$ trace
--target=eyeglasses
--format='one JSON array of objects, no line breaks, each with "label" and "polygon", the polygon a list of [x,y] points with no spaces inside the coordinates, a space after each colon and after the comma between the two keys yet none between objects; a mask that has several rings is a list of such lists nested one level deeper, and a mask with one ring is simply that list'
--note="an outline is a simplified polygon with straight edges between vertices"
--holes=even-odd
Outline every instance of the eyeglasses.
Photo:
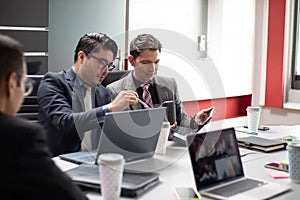
[{"label": "eyeglasses", "polygon": [[108,70],[111,71],[115,68],[114,64],[112,63],[114,62],[108,63],[105,59],[96,57],[91,54],[87,54],[89,55],[86,57],[90,58],[91,57],[97,60],[99,64],[98,68],[101,69],[106,69],[104,68],[108,67]]},{"label": "eyeglasses", "polygon": [[34,80],[27,78],[24,84],[24,95],[25,97],[29,95],[30,95],[33,90]]}]

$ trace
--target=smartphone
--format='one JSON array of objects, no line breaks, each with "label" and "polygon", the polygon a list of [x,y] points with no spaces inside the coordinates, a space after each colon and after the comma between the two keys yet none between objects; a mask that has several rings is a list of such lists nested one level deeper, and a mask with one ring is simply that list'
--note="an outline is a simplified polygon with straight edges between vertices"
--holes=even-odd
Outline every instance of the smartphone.
[{"label": "smartphone", "polygon": [[266,169],[267,168],[274,169],[282,171],[288,172],[288,165],[274,162],[270,163],[265,164]]},{"label": "smartphone", "polygon": [[214,107],[213,107],[208,114],[208,118],[207,116],[205,123],[204,122],[203,126],[207,124],[213,117],[215,113],[216,108]]},{"label": "smartphone", "polygon": [[200,195],[194,188],[190,187],[175,187],[174,190],[175,195],[178,200],[201,200],[201,196]]},{"label": "smartphone", "polygon": [[[262,131],[266,131],[270,129],[271,128],[264,126],[260,126],[262,127],[258,127],[258,130]],[[245,124],[244,128],[248,128],[247,124],[246,126]]]},{"label": "smartphone", "polygon": [[210,121],[213,117],[215,113],[216,108],[214,106],[210,111],[207,118],[206,117],[206,122],[205,120],[204,124],[198,126],[197,132],[209,122],[210,122]]}]

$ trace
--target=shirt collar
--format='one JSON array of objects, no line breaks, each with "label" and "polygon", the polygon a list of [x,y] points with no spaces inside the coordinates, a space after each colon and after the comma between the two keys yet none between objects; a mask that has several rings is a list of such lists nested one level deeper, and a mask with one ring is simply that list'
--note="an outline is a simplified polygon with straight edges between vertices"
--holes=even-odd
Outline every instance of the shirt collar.
[{"label": "shirt collar", "polygon": [[[133,71],[132,73],[132,77],[136,88],[142,87],[140,86],[144,84],[146,84],[138,80],[133,76]],[[151,85],[153,85],[153,79],[147,82],[148,83]]]},{"label": "shirt collar", "polygon": [[71,69],[72,71],[72,72],[76,74],[76,78],[78,81],[80,88],[80,89],[84,96],[86,95],[86,93],[87,89],[91,89],[92,88],[84,83],[84,82],[76,72],[74,68],[74,67],[73,65]]}]

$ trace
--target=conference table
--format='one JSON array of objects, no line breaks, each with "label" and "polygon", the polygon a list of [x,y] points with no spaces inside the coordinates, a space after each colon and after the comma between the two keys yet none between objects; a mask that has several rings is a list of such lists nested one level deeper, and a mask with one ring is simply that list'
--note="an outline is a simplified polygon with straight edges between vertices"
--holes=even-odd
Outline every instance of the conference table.
[{"label": "conference table", "polygon": [[[168,141],[167,151],[165,155],[154,155],[153,159],[157,162],[148,168],[160,174],[160,183],[134,199],[152,200],[155,199],[176,199],[173,188],[183,186],[196,187],[194,180],[191,162],[187,147],[184,140],[176,139],[173,141]],[[278,178],[274,179],[266,173],[273,170],[264,167],[265,164],[271,162],[280,162],[284,160],[288,160],[288,154],[287,150],[283,150],[271,153],[263,153],[242,148],[240,148],[245,175],[254,178],[291,186],[291,190],[273,198],[274,199],[282,199],[287,200],[300,199],[300,185],[293,182],[288,178]],[[272,125],[268,131],[259,131],[257,136],[272,139],[279,139],[287,137],[287,136],[300,137],[300,125],[290,126],[276,125]],[[249,136],[246,129],[242,127],[245,123],[246,119],[244,118],[228,120],[221,122],[213,122],[207,125],[206,130],[212,130],[217,127],[220,128],[235,127],[237,138]],[[56,157],[53,159],[59,168],[60,168],[64,171],[76,167],[77,165],[60,159]],[[95,200],[102,199],[101,195],[95,191],[87,192],[88,199]],[[122,197],[120,199],[132,199],[134,198]],[[202,196],[203,200],[211,198]]]}]

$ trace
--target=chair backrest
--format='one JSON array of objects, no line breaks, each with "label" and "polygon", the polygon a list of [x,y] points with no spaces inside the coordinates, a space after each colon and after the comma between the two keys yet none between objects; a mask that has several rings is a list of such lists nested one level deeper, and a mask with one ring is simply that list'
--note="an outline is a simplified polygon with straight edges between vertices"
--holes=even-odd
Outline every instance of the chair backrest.
[{"label": "chair backrest", "polygon": [[123,71],[112,71],[108,73],[106,77],[102,82],[101,84],[105,87],[109,84],[120,79],[124,77],[132,71],[128,70],[130,71],[126,70],[121,70]]},{"label": "chair backrest", "polygon": [[40,82],[44,75],[28,75],[28,78],[32,79],[34,83],[33,88],[33,90],[31,94],[25,98],[21,107],[16,116],[19,117],[21,117],[29,120],[30,121],[37,122],[38,118],[39,107],[37,101],[37,92]]}]

